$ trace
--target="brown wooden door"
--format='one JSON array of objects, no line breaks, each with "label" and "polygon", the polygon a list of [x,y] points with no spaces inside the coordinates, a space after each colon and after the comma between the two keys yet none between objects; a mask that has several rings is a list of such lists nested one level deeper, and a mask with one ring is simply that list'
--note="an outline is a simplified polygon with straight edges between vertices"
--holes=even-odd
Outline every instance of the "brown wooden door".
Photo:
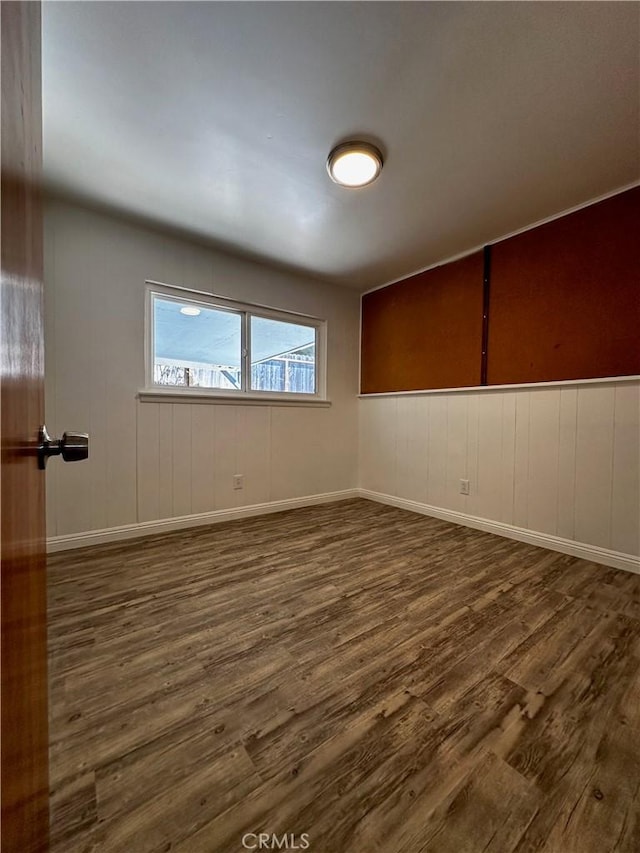
[{"label": "brown wooden door", "polygon": [[39,471],[34,453],[39,425],[43,423],[42,227],[40,191],[41,155],[41,81],[40,4],[35,2],[4,2],[0,3],[1,55],[1,158],[1,268],[0,331],[2,342],[0,361],[1,516],[1,745],[2,821],[0,846],[2,853],[29,853],[48,849],[48,776],[44,472]]}]

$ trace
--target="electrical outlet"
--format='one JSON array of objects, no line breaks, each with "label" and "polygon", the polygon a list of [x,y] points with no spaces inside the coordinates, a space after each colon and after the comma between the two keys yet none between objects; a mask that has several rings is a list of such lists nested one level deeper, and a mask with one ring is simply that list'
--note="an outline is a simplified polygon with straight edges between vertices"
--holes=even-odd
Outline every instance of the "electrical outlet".
[{"label": "electrical outlet", "polygon": [[467,479],[460,479],[460,486],[459,490],[461,495],[470,495],[470,481]]},{"label": "electrical outlet", "polygon": [[244,475],[233,475],[233,490],[242,490],[244,486]]}]

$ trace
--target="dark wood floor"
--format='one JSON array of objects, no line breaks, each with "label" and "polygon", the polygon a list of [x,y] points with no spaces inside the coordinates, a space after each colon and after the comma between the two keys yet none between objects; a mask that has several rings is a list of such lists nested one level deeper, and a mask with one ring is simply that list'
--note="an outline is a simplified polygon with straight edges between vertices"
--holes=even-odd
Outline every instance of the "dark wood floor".
[{"label": "dark wood floor", "polygon": [[50,642],[52,830],[55,853],[122,851],[128,853],[242,853],[244,832],[308,835],[311,853],[526,853],[639,853],[640,842],[640,577],[360,499],[55,556],[50,559]]}]

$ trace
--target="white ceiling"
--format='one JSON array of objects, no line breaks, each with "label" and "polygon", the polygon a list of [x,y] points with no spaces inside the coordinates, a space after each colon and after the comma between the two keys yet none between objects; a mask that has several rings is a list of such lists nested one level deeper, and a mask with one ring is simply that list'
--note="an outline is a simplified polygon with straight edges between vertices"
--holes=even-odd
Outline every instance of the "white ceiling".
[{"label": "white ceiling", "polygon": [[[89,201],[186,231],[229,248],[362,289],[390,281],[639,179],[640,170],[639,3],[341,2],[331,3],[45,2],[43,11],[44,173],[51,187]],[[370,187],[350,191],[332,184],[324,167],[331,146],[350,136],[379,140],[387,157],[380,180]]]}]

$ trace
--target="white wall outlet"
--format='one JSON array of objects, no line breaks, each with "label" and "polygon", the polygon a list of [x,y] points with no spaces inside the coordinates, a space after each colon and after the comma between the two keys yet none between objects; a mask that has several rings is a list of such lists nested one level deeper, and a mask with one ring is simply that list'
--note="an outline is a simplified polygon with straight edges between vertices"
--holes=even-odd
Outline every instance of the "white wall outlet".
[{"label": "white wall outlet", "polygon": [[244,475],[235,474],[237,475],[233,475],[233,490],[242,490],[244,487]]},{"label": "white wall outlet", "polygon": [[459,490],[461,495],[470,495],[470,481],[467,479],[460,479],[460,486]]}]

